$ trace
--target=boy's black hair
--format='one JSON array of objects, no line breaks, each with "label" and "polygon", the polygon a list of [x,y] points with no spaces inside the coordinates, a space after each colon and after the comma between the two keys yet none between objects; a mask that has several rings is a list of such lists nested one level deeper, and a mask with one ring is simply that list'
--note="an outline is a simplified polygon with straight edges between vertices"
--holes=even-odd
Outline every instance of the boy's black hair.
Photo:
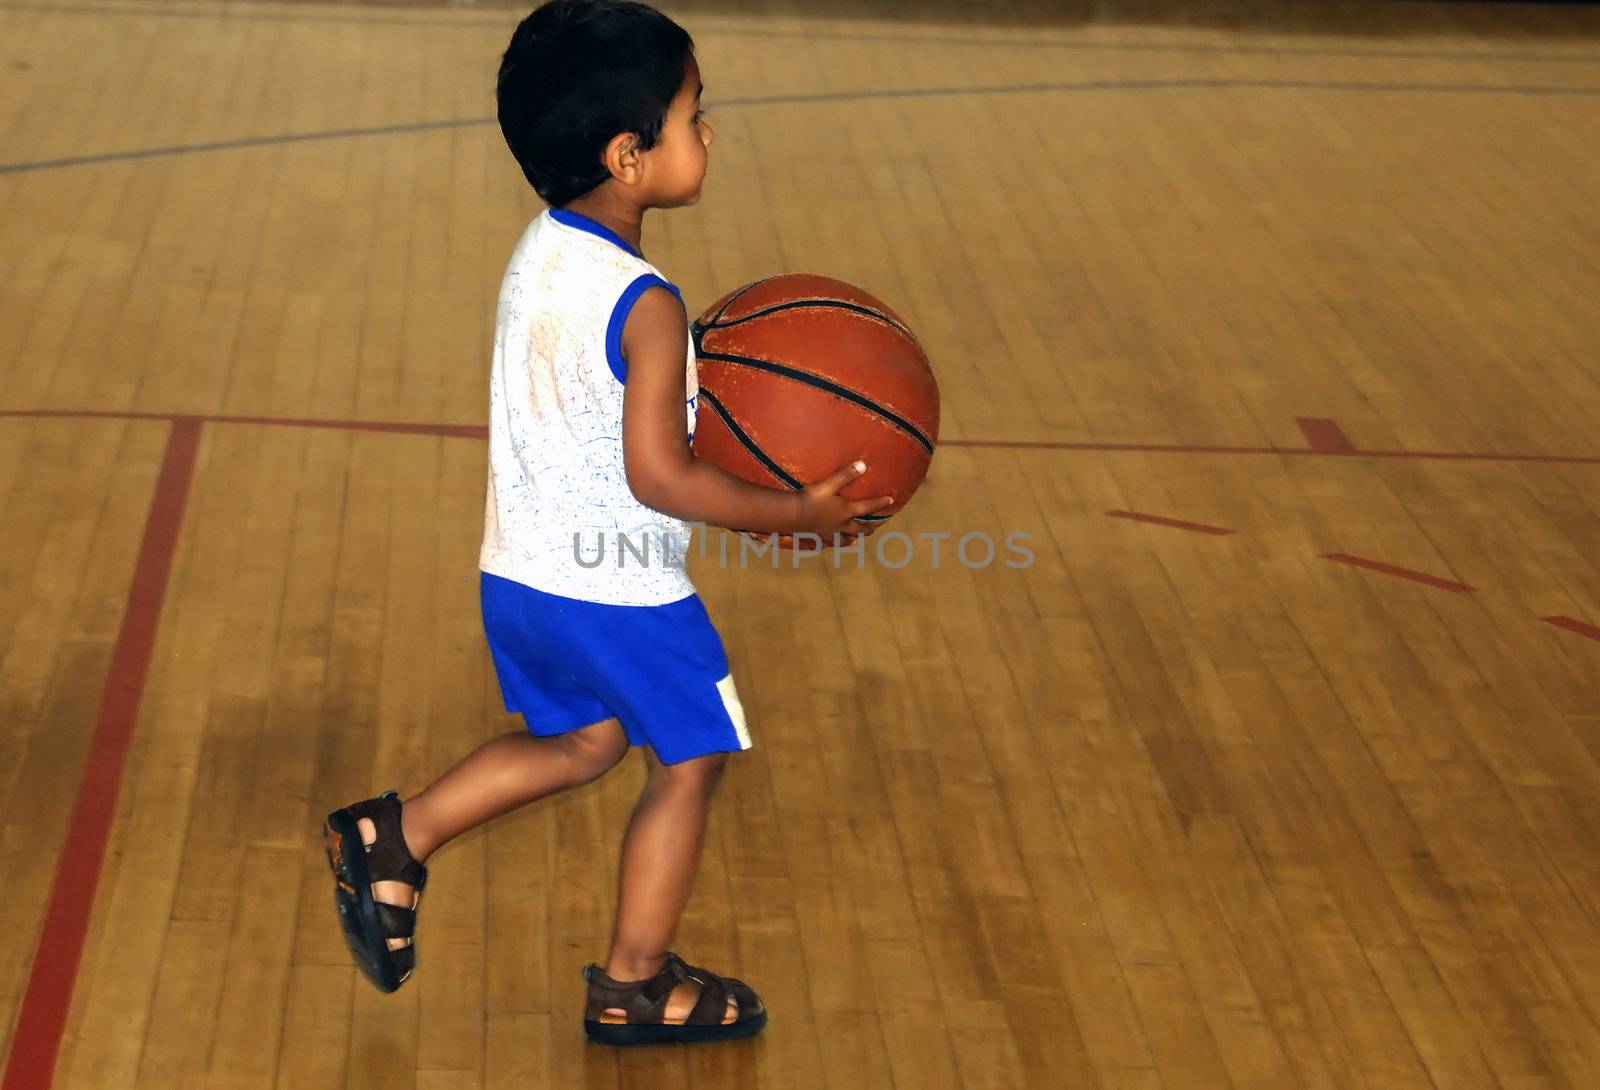
[{"label": "boy's black hair", "polygon": [[551,207],[560,207],[594,189],[610,176],[600,159],[608,142],[621,132],[637,133],[642,151],[651,149],[658,140],[666,112],[683,81],[685,63],[693,48],[692,37],[671,19],[644,4],[623,0],[550,0],[520,22],[502,59],[497,82],[497,113],[504,138],[531,185]]}]

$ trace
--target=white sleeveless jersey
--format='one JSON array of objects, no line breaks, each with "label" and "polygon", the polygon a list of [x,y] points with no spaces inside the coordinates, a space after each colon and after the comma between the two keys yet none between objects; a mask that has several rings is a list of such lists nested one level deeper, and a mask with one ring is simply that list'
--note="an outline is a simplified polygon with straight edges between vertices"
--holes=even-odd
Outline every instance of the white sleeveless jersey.
[{"label": "white sleeveless jersey", "polygon": [[[622,423],[625,365],[620,348],[623,324],[636,299],[652,285],[677,290],[618,236],[593,220],[562,210],[550,210],[532,221],[513,252],[499,294],[490,386],[489,475],[480,569],[554,595],[615,605],[661,605],[695,593],[684,566],[690,530],[687,523],[643,506],[629,489],[623,460]],[[697,385],[693,344],[686,339],[686,431],[692,435]]]}]

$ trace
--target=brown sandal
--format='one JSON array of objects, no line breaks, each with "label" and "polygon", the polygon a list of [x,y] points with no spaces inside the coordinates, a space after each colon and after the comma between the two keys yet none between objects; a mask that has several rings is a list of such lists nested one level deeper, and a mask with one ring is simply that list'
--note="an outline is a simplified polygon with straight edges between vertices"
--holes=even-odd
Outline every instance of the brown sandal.
[{"label": "brown sandal", "polygon": [[[427,879],[426,869],[412,857],[401,830],[401,801],[393,791],[329,813],[325,825],[325,850],[335,879],[334,902],[347,945],[360,970],[381,992],[395,992],[415,968],[414,934],[416,918],[416,905]],[[414,887],[412,907],[380,902],[373,897],[373,882],[394,880]],[[364,845],[357,822],[364,818],[373,820],[375,842]],[[388,941],[405,939],[403,947],[390,950]]]},{"label": "brown sandal", "polygon": [[[589,985],[584,1029],[588,1038],[613,1046],[724,1041],[748,1037],[763,1030],[768,1015],[755,991],[741,981],[717,975],[687,964],[669,951],[661,971],[646,980],[623,982],[610,978],[598,965],[588,965],[583,972]],[[664,1020],[669,998],[676,988],[688,982],[700,986],[700,995],[687,1017],[680,1021]],[[738,1010],[734,1022],[724,1022],[730,997]],[[623,1019],[606,1012],[612,1008],[626,1012]]]}]

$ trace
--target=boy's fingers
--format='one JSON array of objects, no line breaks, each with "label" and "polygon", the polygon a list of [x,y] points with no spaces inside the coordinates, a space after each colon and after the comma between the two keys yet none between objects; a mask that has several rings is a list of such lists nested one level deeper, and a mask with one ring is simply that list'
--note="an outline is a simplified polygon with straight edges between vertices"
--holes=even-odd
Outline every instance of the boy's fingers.
[{"label": "boy's fingers", "polygon": [[856,501],[851,504],[849,509],[852,520],[863,515],[875,514],[885,509],[894,503],[893,497],[880,497],[875,499]]},{"label": "boy's fingers", "polygon": [[835,494],[841,489],[864,474],[866,470],[866,465],[864,461],[856,461],[840,469],[819,483],[818,487],[826,494]]}]

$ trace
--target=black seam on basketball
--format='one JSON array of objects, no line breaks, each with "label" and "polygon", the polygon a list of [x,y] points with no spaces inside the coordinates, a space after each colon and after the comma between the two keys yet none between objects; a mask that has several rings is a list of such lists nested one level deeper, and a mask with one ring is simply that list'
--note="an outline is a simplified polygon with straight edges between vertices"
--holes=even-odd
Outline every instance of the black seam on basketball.
[{"label": "black seam on basketball", "polygon": [[698,395],[707,401],[730,433],[740,445],[786,486],[794,491],[803,491],[804,485],[785,471],[761,449],[759,445],[737,424],[732,415],[712,393],[701,387]]},{"label": "black seam on basketball", "polygon": [[726,311],[741,297],[753,289],[777,277],[769,277],[748,284],[734,292],[722,305],[712,317],[709,324],[714,326]]},{"label": "black seam on basketball", "polygon": [[772,305],[739,318],[721,322],[721,314],[728,308],[724,307],[704,328],[711,329],[729,328],[782,311],[805,308],[842,309],[875,319],[899,331],[915,342],[915,335],[901,322],[886,314],[861,305],[841,300],[822,298],[807,298]]},{"label": "black seam on basketball", "polygon": [[925,449],[930,456],[934,453],[934,443],[915,425],[908,420],[862,395],[839,384],[798,369],[757,358],[696,350],[701,359],[737,364],[793,379],[851,402],[888,421],[906,433]]}]

